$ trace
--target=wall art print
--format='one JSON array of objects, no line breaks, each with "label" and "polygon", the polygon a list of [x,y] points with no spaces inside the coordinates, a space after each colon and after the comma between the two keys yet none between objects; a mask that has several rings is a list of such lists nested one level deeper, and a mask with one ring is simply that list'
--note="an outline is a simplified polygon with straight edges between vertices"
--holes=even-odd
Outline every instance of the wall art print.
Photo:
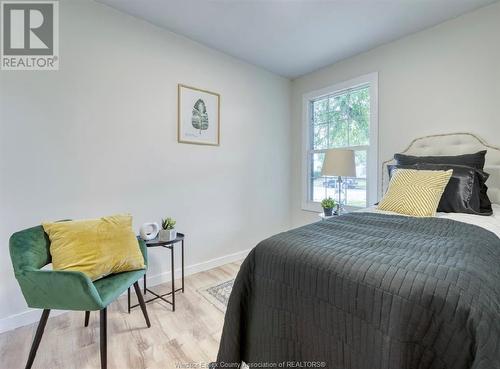
[{"label": "wall art print", "polygon": [[220,95],[216,93],[180,84],[178,86],[178,142],[183,143],[218,146],[220,143]]}]

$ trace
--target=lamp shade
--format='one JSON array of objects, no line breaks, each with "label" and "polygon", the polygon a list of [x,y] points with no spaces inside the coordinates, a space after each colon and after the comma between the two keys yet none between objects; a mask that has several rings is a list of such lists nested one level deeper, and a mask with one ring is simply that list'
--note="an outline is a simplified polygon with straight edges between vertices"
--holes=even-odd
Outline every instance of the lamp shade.
[{"label": "lamp shade", "polygon": [[326,151],[321,173],[322,176],[331,176],[352,177],[356,177],[356,172],[354,150],[338,149],[331,149]]}]

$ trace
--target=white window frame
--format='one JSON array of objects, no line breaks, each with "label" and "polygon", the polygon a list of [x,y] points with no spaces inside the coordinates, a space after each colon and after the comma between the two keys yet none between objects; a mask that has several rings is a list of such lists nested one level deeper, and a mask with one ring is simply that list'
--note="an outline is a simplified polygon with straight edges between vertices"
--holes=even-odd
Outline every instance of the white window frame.
[{"label": "white window frame", "polygon": [[[374,72],[318,90],[307,93],[303,95],[302,159],[302,210],[318,212],[323,211],[319,202],[314,202],[309,198],[310,190],[310,182],[309,178],[311,166],[309,158],[311,153],[319,150],[313,150],[311,146],[312,126],[311,122],[312,120],[311,102],[320,98],[334,94],[339,94],[346,90],[366,85],[370,85],[370,144],[367,151],[367,171],[366,175],[367,185],[367,199],[368,205],[372,205],[377,202],[378,196],[378,107],[378,72]],[[349,210],[354,210],[360,208],[349,207],[345,207]]]}]

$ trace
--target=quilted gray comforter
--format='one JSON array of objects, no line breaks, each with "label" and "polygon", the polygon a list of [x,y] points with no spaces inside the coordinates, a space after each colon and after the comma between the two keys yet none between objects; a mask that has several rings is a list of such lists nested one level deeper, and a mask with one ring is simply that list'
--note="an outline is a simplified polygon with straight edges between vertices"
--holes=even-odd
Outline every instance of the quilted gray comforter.
[{"label": "quilted gray comforter", "polygon": [[258,244],[246,258],[236,279],[227,310],[217,361],[220,368],[243,361],[255,367],[317,367],[351,369],[386,369],[463,368],[486,369],[500,368],[500,239],[494,234],[479,227],[447,219],[403,217],[370,213],[353,213],[327,221],[319,222],[276,235]]}]

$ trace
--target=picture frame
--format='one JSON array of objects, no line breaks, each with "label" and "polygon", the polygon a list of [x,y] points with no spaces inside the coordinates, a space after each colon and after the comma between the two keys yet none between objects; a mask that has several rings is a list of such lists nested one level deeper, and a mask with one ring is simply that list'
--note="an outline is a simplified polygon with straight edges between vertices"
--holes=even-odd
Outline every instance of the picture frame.
[{"label": "picture frame", "polygon": [[220,146],[220,95],[214,92],[182,84],[178,84],[178,142],[181,143],[203,145]]}]

